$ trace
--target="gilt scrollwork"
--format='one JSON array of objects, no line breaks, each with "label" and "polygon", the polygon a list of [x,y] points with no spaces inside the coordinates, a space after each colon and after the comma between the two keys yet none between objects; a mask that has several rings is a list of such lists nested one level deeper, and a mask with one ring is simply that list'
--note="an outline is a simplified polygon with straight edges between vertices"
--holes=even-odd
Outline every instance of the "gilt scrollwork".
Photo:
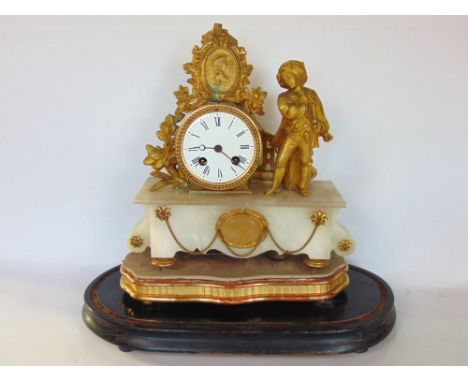
[{"label": "gilt scrollwork", "polygon": [[[155,191],[165,186],[170,185],[181,188],[187,188],[188,182],[185,176],[180,169],[177,163],[175,148],[175,137],[176,125],[174,115],[168,115],[160,125],[160,129],[155,135],[163,142],[163,146],[157,146],[155,147],[149,144],[146,146],[147,156],[142,163],[152,166],[153,170],[151,175],[160,179],[160,181],[154,184],[150,190]],[[161,171],[164,168],[166,172]]]},{"label": "gilt scrollwork", "polygon": [[179,188],[188,188],[188,179],[180,170],[177,160],[175,148],[175,137],[179,122],[183,119],[185,115],[210,102],[224,102],[236,104],[249,114],[263,115],[263,105],[266,94],[260,87],[248,89],[249,77],[253,69],[252,65],[247,65],[245,48],[238,46],[237,40],[229,34],[227,30],[222,28],[222,24],[214,24],[213,29],[202,36],[202,47],[195,46],[192,51],[192,62],[183,65],[185,72],[191,76],[187,81],[191,86],[191,88],[181,85],[174,93],[177,105],[174,114],[169,114],[161,124],[156,136],[162,142],[162,146],[146,145],[147,154],[143,164],[152,166],[153,170],[151,175],[161,180],[152,186],[151,191],[157,190],[165,186],[170,185]]}]

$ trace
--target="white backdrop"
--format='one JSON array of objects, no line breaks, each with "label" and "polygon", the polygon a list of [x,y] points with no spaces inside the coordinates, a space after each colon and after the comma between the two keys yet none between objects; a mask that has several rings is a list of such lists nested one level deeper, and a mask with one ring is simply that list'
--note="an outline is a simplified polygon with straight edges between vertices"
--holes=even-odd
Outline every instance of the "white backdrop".
[{"label": "white backdrop", "polygon": [[[259,118],[266,130],[275,131],[280,121],[275,99],[281,90],[274,80],[278,66],[288,59],[304,60],[309,72],[308,86],[314,88],[322,99],[335,139],[315,152],[315,162],[320,178],[333,180],[349,204],[340,219],[356,239],[357,249],[348,262],[367,268],[385,278],[403,298],[412,290],[468,289],[467,267],[468,185],[468,18],[406,17],[0,17],[0,226],[1,252],[0,285],[13,303],[31,314],[62,314],[78,323],[81,294],[88,282],[100,272],[120,262],[126,253],[125,237],[144,212],[130,202],[151,170],[142,164],[147,143],[156,143],[155,132],[163,118],[175,108],[174,90],[188,79],[181,66],[191,60],[191,49],[214,22],[221,22],[248,52],[247,61],[254,66],[250,85],[263,87],[268,93],[265,116]],[[99,363],[95,358],[68,357],[63,350],[49,356],[10,354],[11,362]],[[12,319],[6,323],[17,330],[15,339],[6,340],[9,346],[27,338],[21,329],[31,317]],[[54,329],[57,350],[71,328],[43,323],[45,332]],[[101,341],[91,335],[85,339],[90,347]],[[75,341],[85,336],[86,329],[80,329]],[[457,360],[468,362],[466,354]]]}]

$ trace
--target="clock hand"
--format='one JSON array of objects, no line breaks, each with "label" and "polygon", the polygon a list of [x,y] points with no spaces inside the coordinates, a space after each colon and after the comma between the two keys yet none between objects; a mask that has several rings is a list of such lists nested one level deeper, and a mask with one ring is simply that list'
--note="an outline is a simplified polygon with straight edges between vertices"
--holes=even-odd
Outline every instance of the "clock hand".
[{"label": "clock hand", "polygon": [[224,151],[220,151],[220,153],[221,153],[225,156],[231,161],[231,157],[228,156]]},{"label": "clock hand", "polygon": [[217,152],[220,153],[227,157],[234,165],[236,165],[242,169],[244,169],[239,163],[238,161],[233,161],[233,158],[235,157],[231,157],[223,151],[223,149],[221,145],[215,145],[214,149],[216,153]]},{"label": "clock hand", "polygon": [[239,163],[238,161],[234,161],[233,158],[235,157],[231,157],[228,155],[223,151],[220,152],[227,157],[231,162],[232,164],[236,165],[242,169],[244,169]]},{"label": "clock hand", "polygon": [[200,149],[198,150],[203,151],[207,149],[216,149],[213,147],[206,147],[206,146],[202,144],[203,145],[191,147],[188,149]]}]

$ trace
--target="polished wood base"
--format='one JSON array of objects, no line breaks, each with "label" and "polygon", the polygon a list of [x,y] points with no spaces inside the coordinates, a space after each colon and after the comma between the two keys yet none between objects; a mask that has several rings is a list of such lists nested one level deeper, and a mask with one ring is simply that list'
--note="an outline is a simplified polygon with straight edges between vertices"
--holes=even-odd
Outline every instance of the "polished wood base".
[{"label": "polished wood base", "polygon": [[291,353],[330,354],[338,353],[363,352],[384,339],[392,329],[396,318],[393,294],[387,283],[375,275],[358,267],[350,266],[349,274],[350,284],[347,289],[332,299],[321,302],[260,302],[241,305],[223,305],[202,303],[172,302],[145,303],[133,299],[119,287],[120,278],[119,267],[112,268],[95,279],[88,287],[85,293],[85,304],[83,308],[83,318],[87,326],[100,337],[118,346],[123,351],[135,350],[196,353],[204,352],[217,353],[245,353],[268,354]]}]

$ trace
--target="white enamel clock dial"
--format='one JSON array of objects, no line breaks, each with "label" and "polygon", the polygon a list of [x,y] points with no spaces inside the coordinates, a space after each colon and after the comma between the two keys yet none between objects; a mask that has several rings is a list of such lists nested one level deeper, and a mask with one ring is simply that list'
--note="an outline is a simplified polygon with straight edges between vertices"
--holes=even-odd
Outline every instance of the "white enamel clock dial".
[{"label": "white enamel clock dial", "polygon": [[177,156],[186,173],[193,182],[205,188],[215,190],[224,190],[233,188],[245,182],[253,173],[258,165],[261,152],[261,142],[259,132],[252,119],[242,111],[235,107],[227,105],[208,105],[193,112],[182,124],[178,133],[176,144]]}]

